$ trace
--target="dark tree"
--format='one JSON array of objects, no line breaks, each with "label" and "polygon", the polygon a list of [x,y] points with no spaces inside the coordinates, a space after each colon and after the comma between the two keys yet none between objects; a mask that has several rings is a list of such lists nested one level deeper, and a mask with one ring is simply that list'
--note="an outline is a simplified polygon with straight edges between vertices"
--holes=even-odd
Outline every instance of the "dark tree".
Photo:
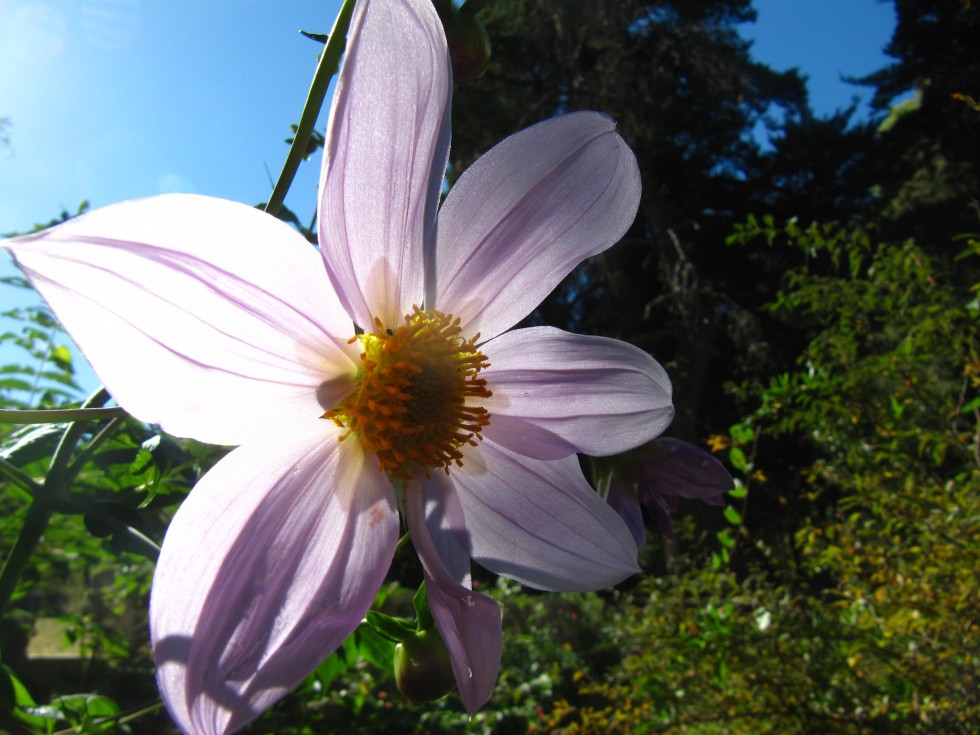
[{"label": "dark tree", "polygon": [[980,112],[970,101],[980,98],[980,11],[970,0],[895,0],[898,27],[885,51],[895,60],[883,69],[859,81],[875,88],[874,105],[886,117],[882,122],[873,155],[877,167],[876,174],[884,234],[897,239],[910,237],[950,252],[949,239],[959,233],[976,229],[976,215],[968,204],[980,194]]},{"label": "dark tree", "polygon": [[[597,109],[612,116],[639,159],[644,188],[638,218],[623,243],[578,270],[537,313],[537,318],[584,332],[619,336],[644,347],[667,364],[675,383],[678,414],[672,432],[692,439],[704,436],[707,405],[715,421],[726,421],[721,385],[726,378],[752,372],[771,360],[754,308],[772,294],[783,269],[777,261],[762,262],[724,244],[734,225],[752,212],[774,210],[786,216],[829,219],[850,217],[867,189],[847,182],[869,133],[848,128],[848,114],[816,121],[808,109],[804,80],[794,71],[778,73],[752,60],[750,44],[738,35],[736,25],[755,18],[749,0],[596,0],[494,0],[482,13],[493,44],[493,59],[485,78],[458,88],[454,105],[453,170],[458,171],[503,136],[543,118],[578,109]],[[775,136],[775,151],[759,144],[767,129]]]}]

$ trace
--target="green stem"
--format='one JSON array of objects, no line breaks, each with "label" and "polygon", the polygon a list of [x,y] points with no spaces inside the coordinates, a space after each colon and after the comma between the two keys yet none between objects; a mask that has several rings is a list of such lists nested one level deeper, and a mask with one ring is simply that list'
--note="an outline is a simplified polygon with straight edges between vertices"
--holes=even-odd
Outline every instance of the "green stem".
[{"label": "green stem", "polygon": [[[0,616],[9,603],[31,555],[39,542],[54,512],[53,499],[63,487],[63,480],[70,456],[86,428],[84,424],[72,423],[67,426],[53,455],[51,465],[43,484],[37,486],[23,525],[0,573]],[[105,388],[100,388],[84,402],[80,411],[104,404],[110,397]]]},{"label": "green stem", "polygon": [[344,0],[334,25],[319,61],[298,126],[281,172],[269,200],[265,206],[265,211],[275,216],[278,215],[301,161],[305,159],[311,137],[331,80],[339,68],[340,58],[344,50],[347,33],[354,5],[354,0]]},{"label": "green stem", "polygon": [[91,459],[98,447],[114,433],[122,422],[121,418],[115,418],[106,425],[92,438],[67,469],[63,480],[66,485],[72,483],[86,463]]},{"label": "green stem", "polygon": [[23,525],[15,543],[8,556],[0,575],[0,617],[11,599],[24,570],[35,548],[48,524],[53,511],[49,503],[38,500],[44,495],[36,495],[30,506]]},{"label": "green stem", "polygon": [[[53,494],[62,489],[65,473],[72,453],[79,440],[87,429],[84,423],[73,422],[67,426],[52,457],[52,461],[44,482],[45,497]],[[99,408],[111,398],[105,387],[101,387],[82,404],[80,411],[92,410],[93,406]]]},{"label": "green stem", "polygon": [[0,423],[15,424],[40,424],[100,420],[127,416],[126,412],[120,407],[114,407],[104,408],[55,409],[40,409],[36,410],[18,409],[0,409]]},{"label": "green stem", "polygon": [[31,498],[43,490],[42,485],[29,475],[19,468],[4,459],[0,458],[0,478],[5,479],[26,492]]}]

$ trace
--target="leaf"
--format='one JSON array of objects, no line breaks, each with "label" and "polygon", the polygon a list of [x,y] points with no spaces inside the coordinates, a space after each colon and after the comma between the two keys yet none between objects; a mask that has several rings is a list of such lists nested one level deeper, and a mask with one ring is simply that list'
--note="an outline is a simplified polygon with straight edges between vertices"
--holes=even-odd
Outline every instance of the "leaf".
[{"label": "leaf", "polygon": [[369,610],[365,617],[365,623],[380,635],[393,642],[400,642],[407,637],[416,633],[417,628],[415,622],[399,617],[393,617],[377,611]]},{"label": "leaf", "polygon": [[393,671],[395,643],[382,636],[372,628],[362,624],[355,631],[353,635],[359,654],[362,659],[384,671],[389,672]]},{"label": "leaf", "polygon": [[50,354],[51,360],[58,364],[59,367],[68,372],[72,372],[72,356],[70,350],[64,345],[53,346]]},{"label": "leaf", "polygon": [[29,426],[14,432],[4,447],[0,451],[0,458],[17,467],[23,467],[52,454],[59,439],[65,428],[66,424],[45,424]]},{"label": "leaf", "polygon": [[84,727],[85,733],[109,732],[115,729],[114,716],[120,713],[120,707],[115,701],[105,695],[87,694],[71,694],[58,697],[52,700],[51,704],[62,712],[66,720],[73,725]]},{"label": "leaf", "polygon": [[9,687],[8,694],[12,689],[12,700],[10,708],[6,707],[5,701],[3,711],[10,711],[15,718],[31,727],[43,731],[47,730],[53,719],[57,719],[58,713],[50,708],[39,708],[26,687],[17,677],[12,669],[6,665],[0,664],[0,675],[4,680],[3,686]]},{"label": "leaf", "polygon": [[749,466],[749,463],[743,450],[738,447],[733,447],[729,452],[729,460],[735,469],[743,472],[747,470]]},{"label": "leaf", "polygon": [[731,480],[735,483],[735,487],[728,491],[729,496],[738,500],[748,496],[749,490],[741,480],[736,477]]},{"label": "leaf", "polygon": [[328,688],[332,683],[351,666],[339,652],[334,652],[315,670],[314,675],[324,690]]},{"label": "leaf", "polygon": [[728,506],[724,508],[723,515],[730,524],[734,526],[740,526],[742,523],[742,515],[732,506]]}]

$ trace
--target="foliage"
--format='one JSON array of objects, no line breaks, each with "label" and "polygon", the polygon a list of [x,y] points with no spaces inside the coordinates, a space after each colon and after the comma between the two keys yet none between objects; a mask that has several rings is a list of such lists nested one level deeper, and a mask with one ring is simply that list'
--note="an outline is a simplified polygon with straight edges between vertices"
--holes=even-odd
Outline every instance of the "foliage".
[{"label": "foliage", "polygon": [[[675,540],[653,540],[642,553],[649,575],[599,595],[539,595],[486,575],[477,581],[504,606],[504,661],[494,698],[471,720],[454,695],[424,706],[402,700],[390,675],[393,644],[364,625],[298,688],[247,729],[247,733],[758,733],[975,733],[980,720],[978,619],[980,615],[980,300],[977,235],[955,235],[973,224],[978,177],[975,35],[978,11],[969,2],[896,2],[899,28],[889,48],[895,64],[861,81],[875,87],[882,118],[855,125],[850,110],[822,120],[808,112],[801,78],[756,64],[734,26],[752,16],[747,1],[495,2],[480,12],[495,46],[486,77],[456,91],[452,174],[505,134],[560,111],[587,107],[608,111],[637,151],[645,183],[640,215],[624,244],[575,273],[533,319],[626,338],[661,357],[674,377],[679,413],[673,432],[690,439],[705,438],[738,477],[724,510],[683,505]],[[0,628],[0,733],[174,732],[156,694],[144,620],[155,549],[179,500],[224,450],[171,439],[130,419],[0,428],[0,587],[9,587]],[[42,306],[8,311],[0,343],[12,356],[0,370],[0,408],[76,407],[83,402],[65,336]],[[410,618],[419,568],[397,559],[393,581],[380,590],[376,608]],[[315,228],[284,208],[279,215],[313,240]],[[63,658],[44,658],[44,638]],[[751,132],[769,130],[768,147]]]}]

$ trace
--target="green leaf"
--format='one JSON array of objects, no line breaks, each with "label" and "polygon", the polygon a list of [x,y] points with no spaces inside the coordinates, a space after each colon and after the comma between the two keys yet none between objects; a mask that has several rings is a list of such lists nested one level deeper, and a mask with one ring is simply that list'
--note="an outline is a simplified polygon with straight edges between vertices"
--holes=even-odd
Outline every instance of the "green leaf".
[{"label": "green leaf", "polygon": [[724,516],[729,523],[734,526],[740,526],[742,523],[742,518],[739,512],[732,506],[726,506],[723,512]]},{"label": "green leaf", "polygon": [[315,670],[314,676],[325,691],[340,675],[350,668],[348,661],[338,652],[334,652]]},{"label": "green leaf", "polygon": [[960,410],[960,413],[965,414],[971,413],[979,409],[980,409],[980,395],[964,405]]},{"label": "green leaf", "polygon": [[40,459],[51,455],[65,429],[66,424],[43,424],[39,425],[30,425],[14,432],[6,445],[0,451],[0,457],[16,467],[23,467]]},{"label": "green leaf", "polygon": [[359,653],[362,659],[384,671],[388,672],[392,671],[394,654],[396,644],[367,625],[362,624],[355,630],[354,639]]},{"label": "green leaf", "polygon": [[120,707],[115,701],[105,695],[87,694],[70,694],[53,699],[51,704],[63,713],[64,718],[70,723],[76,726],[85,728],[85,733],[108,732],[114,731],[116,725],[113,718],[120,712]]},{"label": "green leaf", "polygon": [[53,346],[50,354],[51,360],[64,370],[72,373],[72,356],[69,348],[63,345]]},{"label": "green leaf", "polygon": [[742,499],[747,497],[748,491],[746,486],[736,477],[734,481],[735,486],[732,490],[728,491],[729,496],[734,499]]},{"label": "green leaf", "polygon": [[436,626],[428,604],[426,584],[423,579],[416,594],[413,599],[413,605],[416,612],[417,620],[417,630],[420,631],[433,629]]},{"label": "green leaf", "polygon": [[731,534],[726,528],[716,533],[717,540],[727,549],[730,549],[734,547],[735,541]]},{"label": "green leaf", "polygon": [[738,447],[733,447],[729,452],[729,460],[735,469],[741,471],[745,471],[749,467],[749,463],[743,450]]},{"label": "green leaf", "polygon": [[18,720],[33,728],[37,728],[43,731],[48,729],[52,719],[57,719],[58,713],[46,707],[46,711],[39,708],[27,688],[17,677],[12,669],[6,665],[0,664],[0,675],[4,680],[3,686],[9,687],[7,697],[12,692],[12,701],[9,710],[4,696],[3,711],[9,711]]},{"label": "green leaf", "polygon": [[395,617],[370,609],[365,616],[365,622],[379,634],[393,642],[400,642],[417,631],[416,623],[405,618]]}]

